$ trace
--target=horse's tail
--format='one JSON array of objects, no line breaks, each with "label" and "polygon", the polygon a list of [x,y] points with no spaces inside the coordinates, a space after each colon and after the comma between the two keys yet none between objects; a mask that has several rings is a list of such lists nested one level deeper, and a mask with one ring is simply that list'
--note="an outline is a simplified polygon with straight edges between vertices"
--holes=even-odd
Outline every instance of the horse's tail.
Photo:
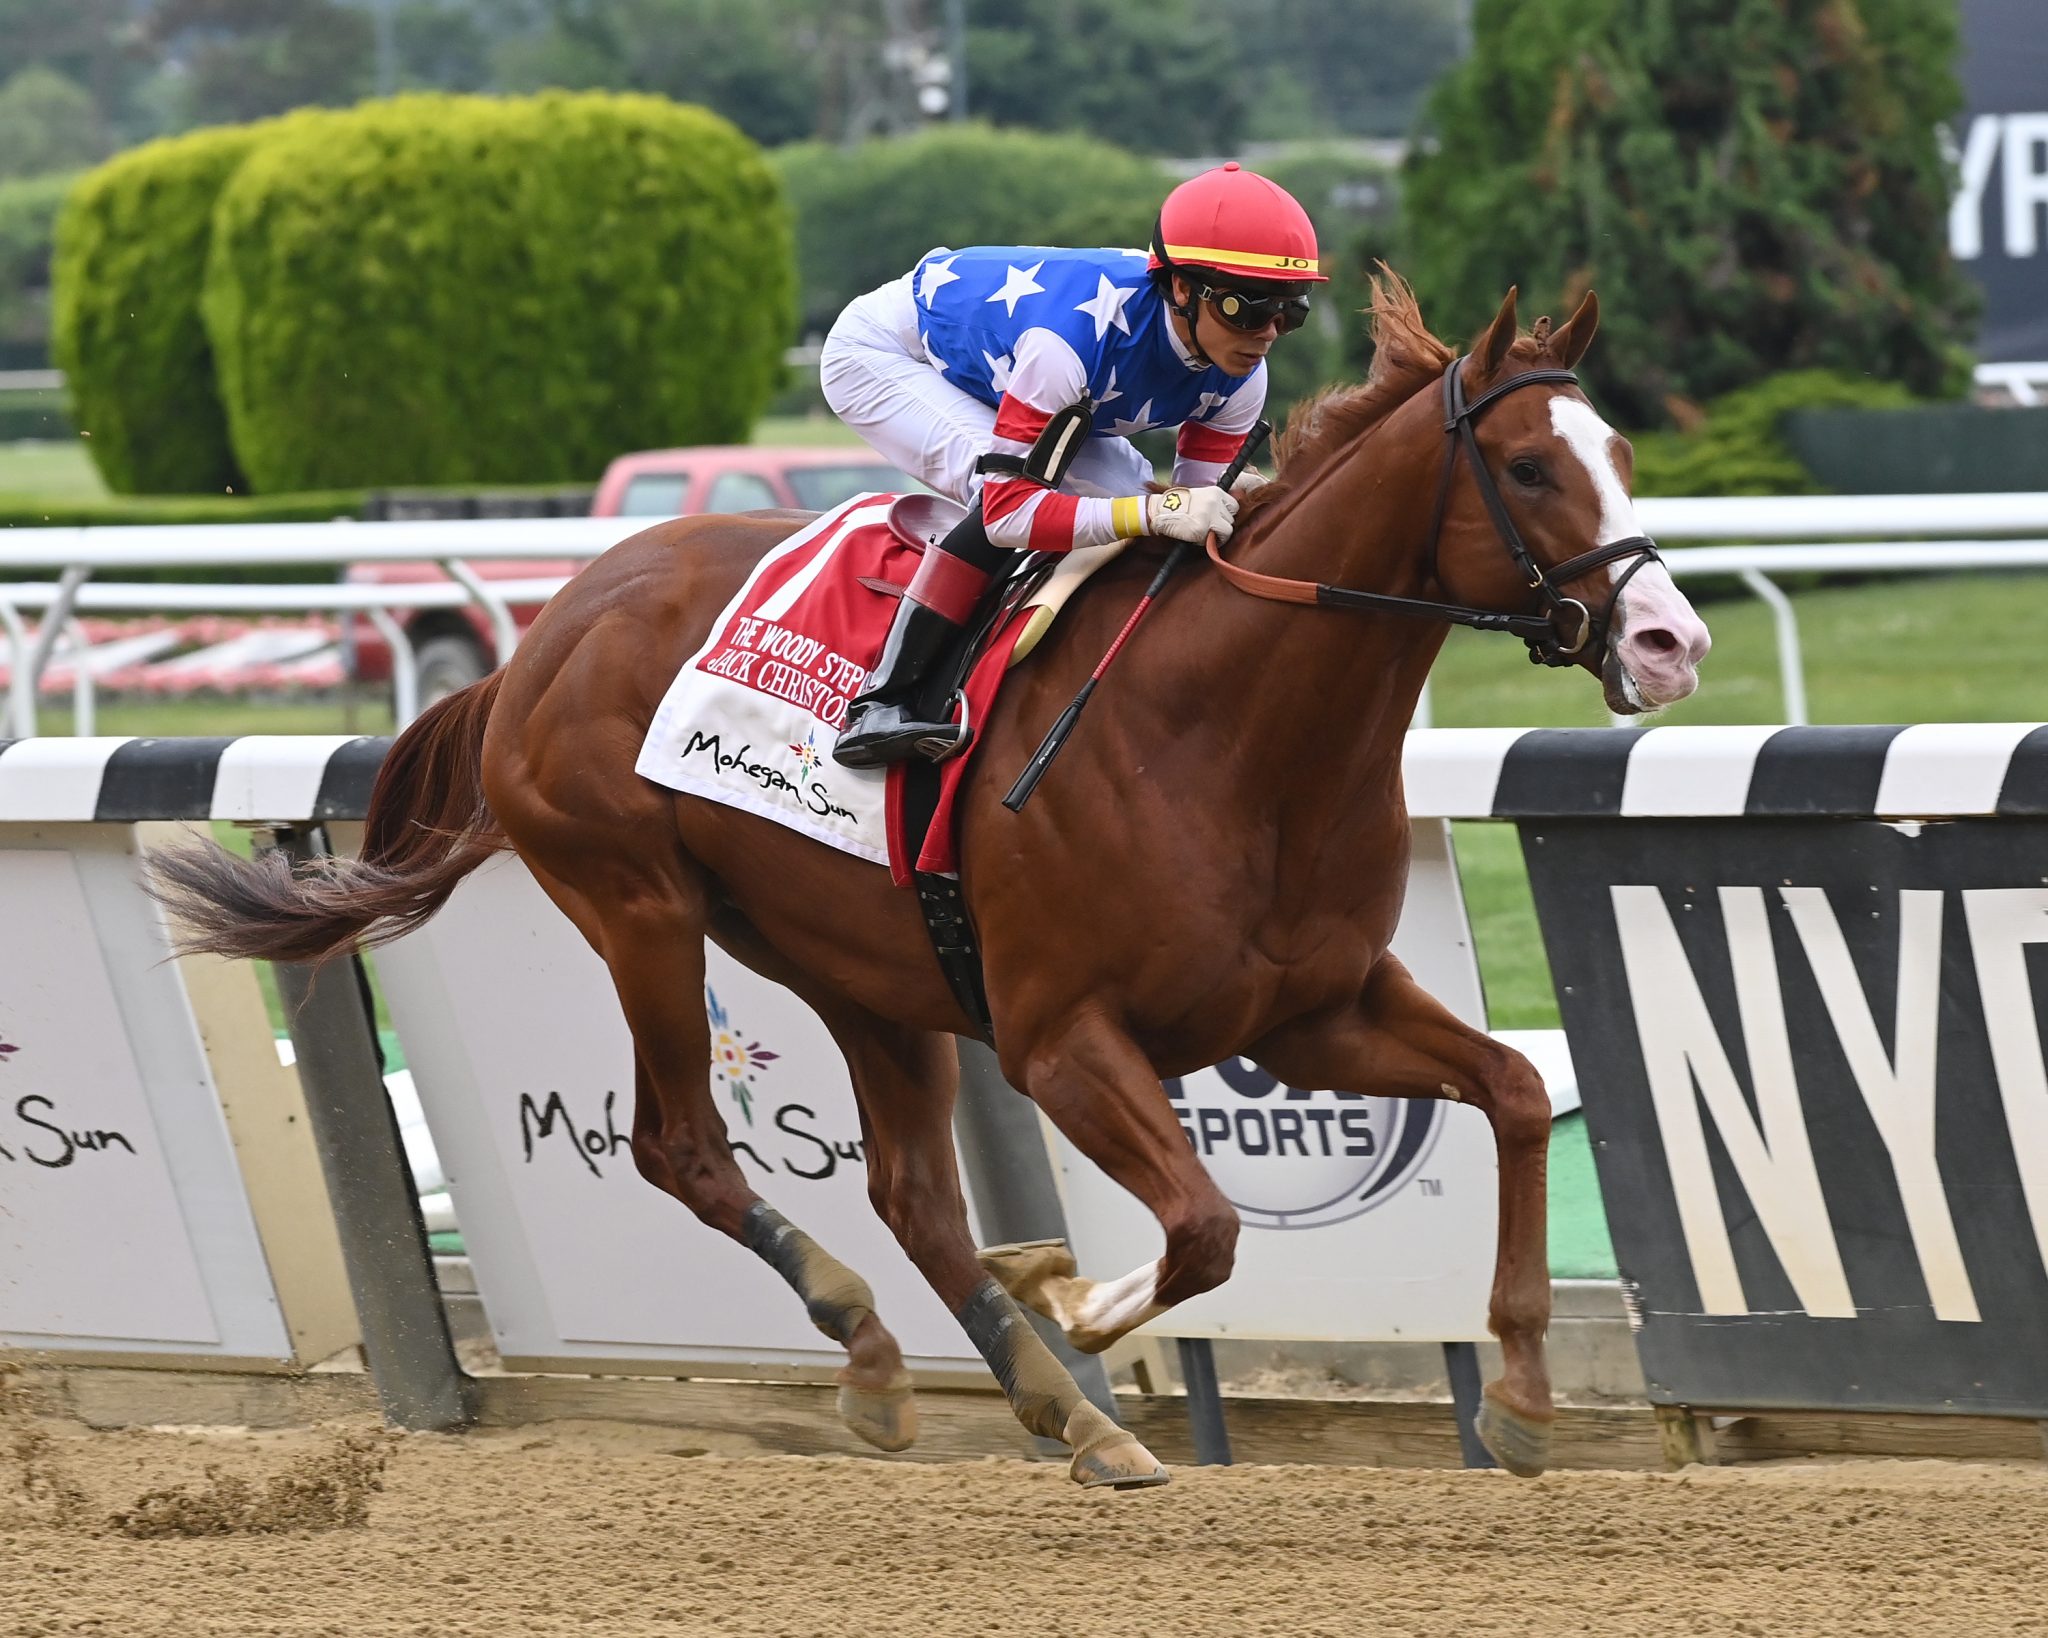
[{"label": "horse's tail", "polygon": [[323,857],[295,869],[281,850],[248,861],[211,842],[152,853],[148,885],[179,922],[178,951],[283,961],[318,961],[359,944],[379,944],[418,927],[440,909],[462,878],[508,844],[488,807],[481,780],[481,740],[503,673],[497,673],[434,704],[397,738],[380,769],[371,794],[362,849],[357,858]]}]

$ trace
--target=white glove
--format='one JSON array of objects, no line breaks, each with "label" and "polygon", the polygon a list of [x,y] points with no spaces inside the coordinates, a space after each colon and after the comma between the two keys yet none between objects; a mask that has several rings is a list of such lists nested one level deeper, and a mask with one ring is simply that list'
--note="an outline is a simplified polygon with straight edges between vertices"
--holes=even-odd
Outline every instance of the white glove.
[{"label": "white glove", "polygon": [[1197,487],[1175,487],[1147,496],[1147,525],[1149,534],[1200,545],[1211,531],[1215,533],[1220,544],[1230,540],[1238,507],[1237,499],[1216,485]]},{"label": "white glove", "polygon": [[1273,480],[1255,470],[1246,469],[1235,481],[1231,489],[1232,495],[1240,501],[1245,500],[1256,489]]}]

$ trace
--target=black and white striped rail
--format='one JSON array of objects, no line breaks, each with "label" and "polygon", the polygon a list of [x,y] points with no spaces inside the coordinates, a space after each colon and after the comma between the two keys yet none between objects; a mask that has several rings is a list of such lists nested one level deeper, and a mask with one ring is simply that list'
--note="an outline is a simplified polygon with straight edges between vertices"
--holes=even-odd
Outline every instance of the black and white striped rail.
[{"label": "black and white striped rail", "polygon": [[[2048,723],[1997,723],[1785,728],[1765,726],[1565,729],[1436,729],[1410,733],[1403,762],[1410,813],[1420,818],[1713,817],[1897,818],[2048,815]],[[360,819],[390,739],[376,736],[246,736],[231,738],[43,738],[0,742],[0,822],[194,820],[289,821]]]}]

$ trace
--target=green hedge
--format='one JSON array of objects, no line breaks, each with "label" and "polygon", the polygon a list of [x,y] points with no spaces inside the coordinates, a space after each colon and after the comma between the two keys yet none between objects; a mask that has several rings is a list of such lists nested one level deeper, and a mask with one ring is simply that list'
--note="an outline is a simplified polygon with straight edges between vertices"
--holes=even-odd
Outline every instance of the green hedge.
[{"label": "green hedge", "polygon": [[1782,433],[1785,416],[1801,409],[1897,409],[1919,401],[1902,385],[1828,371],[1812,370],[1781,374],[1709,402],[1700,423],[1690,431],[1636,434],[1633,492],[1640,496],[1712,496],[1822,493],[1823,488],[1793,454]]},{"label": "green hedge", "polygon": [[213,207],[225,181],[269,127],[249,126],[209,129],[132,149],[86,175],[70,194],[58,219],[53,273],[52,358],[67,374],[74,424],[91,433],[90,449],[108,487],[119,493],[216,493],[244,488],[215,386],[213,358],[199,308]]},{"label": "green hedge", "polygon": [[64,199],[77,179],[75,172],[0,181],[0,368],[7,359],[47,354],[49,323],[48,284],[56,215]]},{"label": "green hedge", "polygon": [[588,481],[621,449],[743,439],[778,382],[794,311],[789,219],[774,174],[750,140],[711,113],[645,96],[556,93],[520,100],[417,95],[279,123],[230,180],[217,205],[203,307],[237,455],[257,492],[364,485]]},{"label": "green hedge", "polygon": [[1141,245],[1148,242],[1159,204],[1175,179],[1150,160],[1087,138],[957,124],[843,148],[817,143],[791,144],[771,154],[795,209],[804,330],[825,332],[849,300],[906,272],[929,248],[980,244]]},{"label": "green hedge", "polygon": [[[361,515],[365,496],[357,489],[254,497],[204,496],[150,496],[80,499],[0,492],[0,528],[22,527],[321,521]],[[339,572],[333,565],[322,565],[304,573],[272,566],[247,578],[305,578],[331,581]],[[162,572],[169,579],[210,579],[209,574],[188,569],[173,569]],[[144,580],[157,577],[149,572],[125,570],[110,578]]]}]

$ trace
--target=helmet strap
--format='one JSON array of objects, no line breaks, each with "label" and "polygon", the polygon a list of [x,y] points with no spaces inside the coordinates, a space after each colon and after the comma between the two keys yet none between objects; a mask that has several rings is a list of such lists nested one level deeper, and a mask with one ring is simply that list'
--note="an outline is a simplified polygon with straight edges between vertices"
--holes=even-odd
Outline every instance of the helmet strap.
[{"label": "helmet strap", "polygon": [[1187,326],[1189,349],[1204,368],[1218,368],[1202,346],[1197,332],[1199,300],[1194,294],[1192,277],[1188,279],[1190,289],[1189,300],[1183,305],[1175,300],[1173,282],[1176,277],[1187,277],[1168,255],[1163,235],[1163,212],[1155,218],[1154,247],[1163,271],[1167,274],[1164,295],[1169,311],[1183,318]]}]

